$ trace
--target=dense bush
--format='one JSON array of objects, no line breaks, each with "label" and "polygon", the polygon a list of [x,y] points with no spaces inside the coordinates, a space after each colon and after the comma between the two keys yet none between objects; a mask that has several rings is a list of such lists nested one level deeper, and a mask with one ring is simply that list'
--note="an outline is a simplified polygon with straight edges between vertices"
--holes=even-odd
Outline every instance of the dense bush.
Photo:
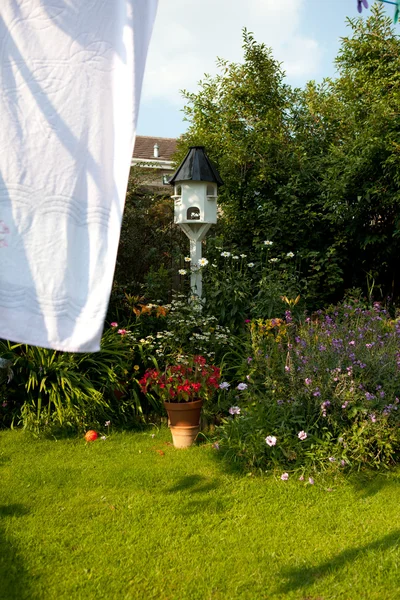
[{"label": "dense bush", "polygon": [[400,458],[400,321],[392,320],[388,312],[376,302],[371,310],[363,308],[356,301],[346,303],[316,315],[302,324],[296,324],[288,310],[285,319],[253,320],[249,325],[248,354],[238,368],[234,390],[229,391],[228,381],[224,386],[232,404],[231,412],[220,431],[220,447],[230,459],[242,462],[248,467],[266,470],[277,467],[289,471],[300,469],[311,471],[335,467],[388,466]]}]

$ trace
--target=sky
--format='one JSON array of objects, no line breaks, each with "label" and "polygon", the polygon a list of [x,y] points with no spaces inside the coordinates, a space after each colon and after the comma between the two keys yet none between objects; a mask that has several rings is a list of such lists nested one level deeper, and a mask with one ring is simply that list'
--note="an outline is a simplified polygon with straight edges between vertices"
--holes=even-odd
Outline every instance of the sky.
[{"label": "sky", "polygon": [[[204,73],[217,74],[216,58],[220,57],[232,62],[240,62],[242,58],[242,30],[245,26],[254,36],[257,42],[262,42],[273,49],[274,57],[282,62],[289,84],[301,87],[309,80],[321,81],[325,77],[335,75],[334,61],[340,45],[340,38],[349,34],[346,18],[358,17],[357,0],[159,0],[159,6],[148,55],[139,114],[137,133],[143,135],[166,137],[177,137],[186,130],[187,124],[183,119],[182,109],[184,102],[179,90],[196,91]],[[394,6],[386,5],[388,15],[393,16]],[[370,14],[370,10],[363,9],[363,18]]]}]

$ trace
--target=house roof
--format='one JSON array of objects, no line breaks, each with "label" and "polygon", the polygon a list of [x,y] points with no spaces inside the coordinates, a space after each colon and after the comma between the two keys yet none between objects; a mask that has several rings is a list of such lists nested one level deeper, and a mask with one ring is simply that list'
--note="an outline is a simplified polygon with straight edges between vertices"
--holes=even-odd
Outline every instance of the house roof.
[{"label": "house roof", "polygon": [[[165,160],[170,161],[176,149],[177,142],[177,138],[169,138],[146,136],[141,136],[137,135],[133,155],[133,159],[154,160],[154,161],[161,160]],[[158,144],[159,148],[158,153],[158,158],[154,157],[154,144]]]},{"label": "house roof", "polygon": [[219,186],[224,184],[217,170],[208,157],[203,146],[192,146],[183,161],[169,182],[172,185],[179,181],[188,181],[186,180],[198,181],[215,182]]}]

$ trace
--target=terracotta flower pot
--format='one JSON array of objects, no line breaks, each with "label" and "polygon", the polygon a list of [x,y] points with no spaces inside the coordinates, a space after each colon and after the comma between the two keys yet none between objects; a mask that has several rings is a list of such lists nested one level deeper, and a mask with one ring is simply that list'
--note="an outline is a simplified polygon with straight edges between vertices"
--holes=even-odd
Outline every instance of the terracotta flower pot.
[{"label": "terracotta flower pot", "polygon": [[168,414],[169,420],[169,425],[172,435],[175,448],[186,448],[192,445],[199,432],[200,426],[200,416],[203,400],[201,399],[190,402],[175,403],[171,402],[164,402],[164,406]]}]

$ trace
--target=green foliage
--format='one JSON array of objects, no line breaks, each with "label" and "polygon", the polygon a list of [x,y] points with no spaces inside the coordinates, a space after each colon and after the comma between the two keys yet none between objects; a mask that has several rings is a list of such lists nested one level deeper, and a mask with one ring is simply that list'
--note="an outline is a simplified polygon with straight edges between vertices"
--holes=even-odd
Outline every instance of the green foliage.
[{"label": "green foliage", "polygon": [[131,294],[146,294],[148,299],[168,301],[172,285],[173,276],[178,258],[184,251],[187,245],[186,239],[182,232],[173,223],[173,202],[167,192],[155,193],[149,185],[149,175],[147,170],[137,166],[131,168],[125,205],[115,272],[113,292],[111,297],[109,314],[111,318],[115,318],[125,291]]},{"label": "green foliage", "polygon": [[31,346],[1,342],[1,354],[12,363],[13,377],[4,388],[5,399],[0,409],[3,423],[7,425],[21,423],[23,427],[36,432],[62,429],[83,430],[88,427],[97,425],[104,420],[112,418],[115,424],[133,424],[142,410],[137,395],[121,398],[119,392],[126,392],[126,381],[128,374],[132,372],[131,366],[134,356],[127,338],[108,328],[103,335],[100,352],[87,354],[67,353]]},{"label": "green foliage", "polygon": [[209,314],[217,317],[220,323],[229,327],[232,332],[239,334],[243,332],[246,320],[251,316],[258,318],[268,318],[272,316],[283,316],[287,306],[282,299],[285,296],[289,298],[296,298],[302,291],[302,283],[299,278],[297,262],[294,252],[279,254],[275,249],[274,243],[269,240],[258,241],[251,254],[246,254],[237,249],[225,250],[212,238],[207,241],[207,255],[209,263],[203,270],[205,299],[204,303],[205,309]]},{"label": "green foliage", "polygon": [[281,65],[274,60],[271,50],[260,44],[245,30],[243,36],[244,59],[242,65],[219,60],[219,74],[215,77],[205,77],[196,93],[185,93],[187,104],[184,110],[190,127],[180,143],[180,156],[192,144],[203,144],[217,165],[225,184],[220,190],[221,218],[217,229],[227,246],[240,246],[248,255],[261,239],[273,240],[279,253],[295,252],[303,286],[310,308],[342,297],[345,288],[366,286],[366,273],[370,273],[385,294],[399,296],[400,288],[396,267],[400,240],[399,115],[400,41],[382,7],[376,3],[367,19],[348,20],[352,35],[344,38],[337,59],[338,77],[334,80],[327,79],[318,85],[311,81],[304,89],[291,89],[285,82]]}]

